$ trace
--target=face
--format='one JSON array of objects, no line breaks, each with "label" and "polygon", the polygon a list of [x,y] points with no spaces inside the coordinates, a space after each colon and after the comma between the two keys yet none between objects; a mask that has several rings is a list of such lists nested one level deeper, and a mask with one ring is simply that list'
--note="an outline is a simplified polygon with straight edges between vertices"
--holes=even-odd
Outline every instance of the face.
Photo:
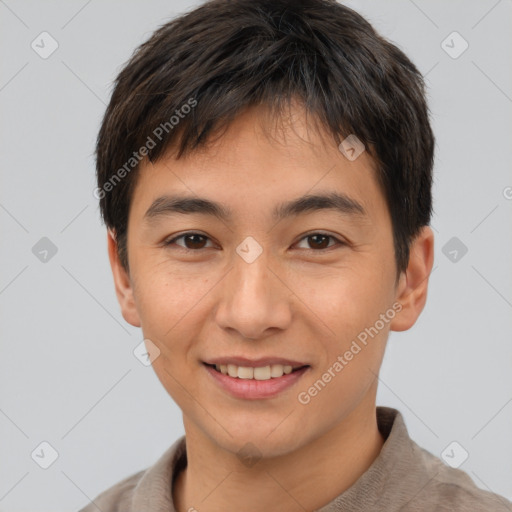
[{"label": "face", "polygon": [[[262,111],[254,107],[236,119],[221,137],[204,149],[177,160],[171,153],[157,163],[143,166],[133,195],[128,228],[129,275],[121,269],[112,246],[111,255],[117,291],[125,320],[143,330],[143,336],[161,351],[152,365],[163,386],[183,411],[185,427],[194,428],[222,448],[235,452],[250,441],[266,454],[280,455],[302,447],[338,425],[373,392],[390,328],[402,330],[411,319],[406,307],[398,314],[397,305],[408,287],[406,276],[397,283],[391,221],[385,199],[377,183],[373,162],[365,151],[352,162],[320,131],[308,129],[299,110],[270,137]],[[268,367],[278,375],[282,368],[257,359],[284,360],[307,368],[267,380],[236,378],[223,375],[204,363],[226,358],[247,358],[246,367]],[[180,203],[177,199],[200,199],[213,203]],[[255,371],[259,377],[268,376],[267,369]],[[305,196],[323,196],[315,200],[299,199]]]}]

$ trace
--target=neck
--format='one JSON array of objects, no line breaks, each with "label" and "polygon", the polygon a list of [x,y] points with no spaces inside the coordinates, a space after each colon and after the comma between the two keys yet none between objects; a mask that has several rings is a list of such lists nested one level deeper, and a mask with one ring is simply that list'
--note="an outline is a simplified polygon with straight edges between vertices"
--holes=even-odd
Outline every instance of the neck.
[{"label": "neck", "polygon": [[206,435],[190,425],[186,428],[187,450],[187,466],[176,478],[173,488],[173,499],[177,512],[188,512],[196,509],[206,512],[230,509],[237,509],[252,512],[268,509],[290,511],[316,510],[327,504],[354,484],[359,477],[367,470],[380,453],[384,441],[378,429],[375,411],[375,398],[372,407],[363,407],[363,402],[335,427],[294,452],[267,459],[262,459],[253,467],[240,470],[240,462],[235,453],[221,453],[219,461],[219,450]]}]

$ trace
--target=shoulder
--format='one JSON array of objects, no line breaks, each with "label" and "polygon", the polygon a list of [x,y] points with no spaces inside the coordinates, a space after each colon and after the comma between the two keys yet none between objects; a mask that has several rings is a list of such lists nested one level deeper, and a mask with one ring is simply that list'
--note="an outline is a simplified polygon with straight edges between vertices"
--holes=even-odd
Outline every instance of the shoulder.
[{"label": "shoulder", "polygon": [[[462,469],[447,465],[438,457],[418,444],[410,437],[403,417],[398,410],[386,407],[377,407],[377,414],[379,429],[386,440],[379,456],[373,467],[368,471],[370,483],[377,482],[379,490],[371,510],[393,510],[405,512],[512,512],[512,503],[498,494],[479,488],[469,475]],[[359,494],[354,497],[361,498]]]},{"label": "shoulder", "polygon": [[486,512],[490,511],[497,512],[512,512],[512,502],[497,494],[479,488],[467,473],[460,469],[450,467],[445,464],[437,457],[425,449],[420,448],[425,466],[429,468],[428,472],[430,479],[422,490],[410,503],[410,507],[403,510],[412,512],[417,511],[448,512]]},{"label": "shoulder", "polygon": [[172,497],[172,482],[174,477],[187,464],[185,436],[181,436],[151,467],[133,474],[125,478],[101,493],[79,512],[131,512],[139,512],[143,510],[166,510],[174,512]]},{"label": "shoulder", "polygon": [[103,512],[119,512],[129,510],[131,500],[132,500],[134,490],[144,474],[146,470],[142,470],[120,481],[116,484],[101,493],[84,508],[83,508],[78,512],[96,512],[100,510]]}]

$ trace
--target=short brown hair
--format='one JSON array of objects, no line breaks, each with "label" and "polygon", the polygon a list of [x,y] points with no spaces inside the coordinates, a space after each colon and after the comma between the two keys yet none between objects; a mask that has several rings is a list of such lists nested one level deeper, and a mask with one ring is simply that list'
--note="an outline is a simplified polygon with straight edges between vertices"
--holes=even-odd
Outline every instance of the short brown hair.
[{"label": "short brown hair", "polygon": [[332,135],[336,144],[350,134],[356,134],[378,165],[378,180],[384,193],[392,220],[396,263],[398,273],[407,267],[410,243],[423,225],[429,225],[432,209],[432,177],[434,138],[429,121],[423,78],[417,69],[401,50],[380,36],[361,15],[333,0],[213,0],[163,25],[137,49],[117,77],[111,99],[103,119],[96,143],[97,191],[103,221],[115,231],[121,263],[128,270],[126,243],[128,215],[140,161],[145,157],[155,163],[173,143],[178,149],[178,157],[204,144],[215,130],[226,126],[248,106],[265,105],[278,117],[285,102],[298,98]]}]

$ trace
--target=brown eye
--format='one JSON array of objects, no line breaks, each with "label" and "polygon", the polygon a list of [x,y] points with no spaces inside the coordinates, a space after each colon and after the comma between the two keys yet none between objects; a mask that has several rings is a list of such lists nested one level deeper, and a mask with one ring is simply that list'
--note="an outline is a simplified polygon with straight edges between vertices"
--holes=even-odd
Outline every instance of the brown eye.
[{"label": "brown eye", "polygon": [[201,235],[195,234],[189,234],[191,235],[186,235],[183,237],[185,242],[186,247],[190,249],[199,249],[203,248],[205,241],[205,237]]},{"label": "brown eye", "polygon": [[[315,251],[319,251],[330,248],[336,245],[336,241],[338,245],[344,245],[344,243],[336,238],[334,236],[322,233],[313,233],[302,238],[300,242],[301,243],[306,240],[307,246],[301,248],[308,250]],[[329,245],[330,241],[334,241],[335,243]]]},{"label": "brown eye", "polygon": [[308,237],[310,241],[310,246],[315,249],[323,249],[328,247],[330,237],[326,235],[319,234],[315,234]]},{"label": "brown eye", "polygon": [[[205,248],[205,244],[209,239],[204,235],[197,233],[186,233],[166,242],[165,241],[165,246],[177,245],[187,250],[199,250]],[[179,240],[183,240],[183,243],[175,243]]]}]

